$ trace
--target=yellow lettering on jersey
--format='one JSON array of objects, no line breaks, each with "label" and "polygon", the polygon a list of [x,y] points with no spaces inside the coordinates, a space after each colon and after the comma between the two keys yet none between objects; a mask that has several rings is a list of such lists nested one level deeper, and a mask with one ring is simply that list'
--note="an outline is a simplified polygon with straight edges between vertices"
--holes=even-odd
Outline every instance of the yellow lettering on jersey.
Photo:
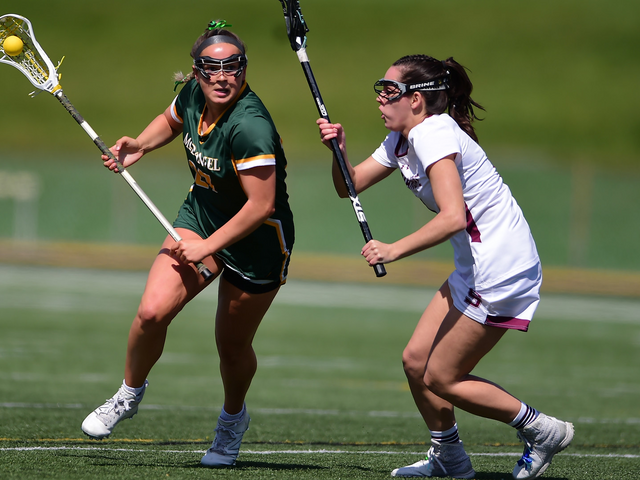
[{"label": "yellow lettering on jersey", "polygon": [[195,183],[199,186],[205,188],[209,188],[217,193],[217,192],[213,184],[209,175],[203,172],[199,169],[197,169],[195,177]]}]

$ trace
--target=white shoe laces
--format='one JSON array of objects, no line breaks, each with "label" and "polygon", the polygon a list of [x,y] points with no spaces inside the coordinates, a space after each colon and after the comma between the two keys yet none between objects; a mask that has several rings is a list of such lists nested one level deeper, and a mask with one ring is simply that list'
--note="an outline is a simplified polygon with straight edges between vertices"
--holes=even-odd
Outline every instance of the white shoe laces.
[{"label": "white shoe laces", "polygon": [[118,391],[114,396],[106,400],[105,404],[104,404],[96,409],[98,410],[97,414],[100,416],[115,416],[117,417],[128,411],[132,409],[131,403],[135,401],[135,397],[131,398],[127,398]]},{"label": "white shoe laces", "polygon": [[447,471],[443,464],[439,459],[433,446],[432,446],[428,452],[426,458],[427,463],[428,462],[426,475],[430,475],[433,471],[434,467],[434,460],[439,465],[443,472],[443,473],[447,474]]},{"label": "white shoe laces", "polygon": [[227,446],[234,440],[238,437],[238,433],[233,430],[225,425],[219,423],[215,429],[216,434],[213,445],[210,449],[212,451],[219,452],[217,453],[227,454]]}]

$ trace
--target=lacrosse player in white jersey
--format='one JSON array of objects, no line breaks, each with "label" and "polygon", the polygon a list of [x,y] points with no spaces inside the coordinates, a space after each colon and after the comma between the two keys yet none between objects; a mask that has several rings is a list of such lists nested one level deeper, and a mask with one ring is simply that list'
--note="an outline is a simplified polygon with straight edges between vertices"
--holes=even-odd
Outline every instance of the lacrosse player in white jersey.
[{"label": "lacrosse player in white jersey", "polygon": [[[392,472],[392,476],[474,478],[475,471],[459,437],[454,407],[513,426],[525,446],[523,455],[514,468],[513,477],[517,479],[537,478],[546,470],[555,454],[568,446],[574,437],[573,425],[546,415],[516,398],[494,383],[471,374],[474,367],[497,343],[509,328],[526,332],[538,304],[542,277],[540,261],[528,224],[510,191],[479,145],[472,123],[476,118],[474,108],[483,108],[471,99],[472,84],[464,68],[452,58],[440,61],[425,55],[412,55],[398,59],[374,85],[382,119],[390,133],[371,156],[356,166],[347,164],[358,194],[399,169],[406,185],[436,216],[417,231],[388,245],[373,239],[362,248],[362,254],[370,265],[395,261],[449,240],[453,246],[455,269],[428,305],[403,353],[404,369],[416,404],[430,431],[431,447],[425,459]],[[345,136],[343,126],[318,119],[321,139],[328,148],[334,137],[347,160]],[[334,159],[333,177],[336,190],[342,198],[348,195]]]}]

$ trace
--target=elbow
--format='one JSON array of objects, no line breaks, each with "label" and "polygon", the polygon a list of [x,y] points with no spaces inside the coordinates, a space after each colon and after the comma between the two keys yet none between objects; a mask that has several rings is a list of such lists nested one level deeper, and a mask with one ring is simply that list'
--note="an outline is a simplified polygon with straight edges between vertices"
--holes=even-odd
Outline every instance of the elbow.
[{"label": "elbow", "polygon": [[334,177],[334,181],[333,183],[335,191],[339,198],[348,198],[348,191],[344,182],[345,181],[339,181],[341,182],[336,181]]},{"label": "elbow", "polygon": [[467,226],[466,222],[462,223],[464,224],[460,224],[453,229],[450,236],[452,237],[461,232],[466,230]]},{"label": "elbow", "polygon": [[256,199],[247,201],[244,206],[243,209],[246,213],[256,225],[260,225],[270,218],[276,212],[275,201],[259,201]]},{"label": "elbow", "polygon": [[467,225],[466,215],[452,214],[447,216],[446,222],[448,234],[448,238],[449,238],[466,229]]},{"label": "elbow", "polygon": [[[350,198],[349,191],[344,181],[343,181],[339,183],[334,183],[334,187],[337,194],[339,198]],[[361,193],[360,192],[356,185],[354,180],[352,180],[353,187],[357,194]]]},{"label": "elbow", "polygon": [[272,216],[276,211],[275,202],[267,202],[263,205],[262,214],[263,220],[266,220]]},{"label": "elbow", "polygon": [[336,191],[338,195],[338,197],[342,199],[344,198],[348,198],[348,194],[346,190],[343,191],[339,189],[336,189]]},{"label": "elbow", "polygon": [[268,209],[266,213],[267,213],[267,217],[265,218],[270,218],[276,211],[275,205],[274,207],[272,204],[271,208]]},{"label": "elbow", "polygon": [[466,229],[467,227],[467,223],[466,216],[458,216],[455,221],[454,225],[452,226],[453,228],[453,234],[456,234]]}]

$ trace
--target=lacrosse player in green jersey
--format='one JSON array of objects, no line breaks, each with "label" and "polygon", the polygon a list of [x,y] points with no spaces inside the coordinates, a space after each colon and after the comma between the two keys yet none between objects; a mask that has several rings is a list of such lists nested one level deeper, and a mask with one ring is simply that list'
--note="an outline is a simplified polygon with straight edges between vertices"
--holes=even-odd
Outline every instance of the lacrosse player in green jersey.
[{"label": "lacrosse player in green jersey", "polygon": [[[189,76],[180,78],[183,88],[165,112],[154,119],[137,138],[122,137],[111,150],[125,167],[131,166],[145,154],[169,143],[181,134],[194,182],[173,225],[183,240],[176,242],[168,235],[152,266],[137,314],[130,329],[123,384],[113,397],[86,417],[81,427],[90,438],[108,437],[117,423],[136,414],[147,384],[147,376],[162,353],[168,326],[181,309],[208,285],[193,265],[201,260],[219,281],[215,333],[224,392],[224,404],[217,424],[215,440],[201,461],[202,465],[213,467],[233,465],[238,455],[241,441],[250,419],[245,407],[245,397],[258,365],[251,343],[259,325],[282,284],[286,282],[289,261],[294,239],[293,215],[289,207],[285,181],[286,160],[278,133],[266,108],[246,82],[247,59],[244,44],[237,35],[227,30],[225,21],[212,21],[192,47],[193,68]],[[103,155],[106,168],[117,170],[116,162]]]}]

